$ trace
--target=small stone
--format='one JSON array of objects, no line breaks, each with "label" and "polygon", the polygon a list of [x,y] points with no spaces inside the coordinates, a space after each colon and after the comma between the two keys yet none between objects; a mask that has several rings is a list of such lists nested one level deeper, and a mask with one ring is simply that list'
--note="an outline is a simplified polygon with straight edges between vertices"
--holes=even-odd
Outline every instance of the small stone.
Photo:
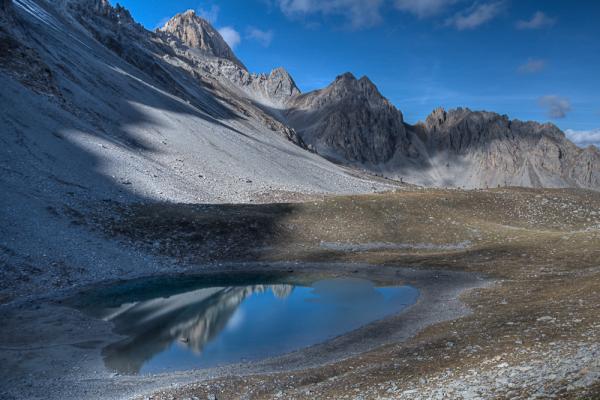
[{"label": "small stone", "polygon": [[554,321],[554,318],[550,316],[544,316],[537,319],[537,322],[547,322]]}]

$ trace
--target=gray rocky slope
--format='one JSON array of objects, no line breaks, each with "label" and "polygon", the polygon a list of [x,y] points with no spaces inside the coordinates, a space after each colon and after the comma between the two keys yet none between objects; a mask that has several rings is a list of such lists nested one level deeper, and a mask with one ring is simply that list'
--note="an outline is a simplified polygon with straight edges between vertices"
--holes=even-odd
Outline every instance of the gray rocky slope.
[{"label": "gray rocky slope", "polygon": [[180,37],[163,31],[151,32],[138,25],[123,7],[112,7],[104,0],[18,0],[1,3],[0,26],[0,301],[10,293],[32,293],[40,283],[50,288],[161,270],[163,262],[89,231],[81,217],[94,209],[105,209],[107,204],[156,201],[195,203],[248,202],[263,198],[265,193],[362,193],[390,187],[359,176],[306,150],[296,133],[256,105],[259,97],[277,105],[283,92],[293,94],[295,86],[287,74],[277,70],[267,75],[251,74],[235,61],[210,52],[224,50],[221,36],[204,37],[204,49],[189,48]]},{"label": "gray rocky slope", "polygon": [[303,149],[303,143],[296,133],[256,105],[256,97],[277,105],[281,98],[296,95],[297,88],[285,70],[277,69],[267,75],[248,73],[216,31],[191,11],[178,15],[157,32],[147,31],[133,20],[126,9],[111,6],[104,0],[15,0],[10,12],[2,13],[0,68],[2,106],[1,119],[3,166],[12,172],[3,174],[5,180],[11,175],[39,179],[42,186],[58,181],[70,182],[70,189],[83,187],[92,197],[129,197],[182,201],[246,201],[253,193],[271,189],[325,193],[372,191],[372,182],[349,175],[345,170]]}]

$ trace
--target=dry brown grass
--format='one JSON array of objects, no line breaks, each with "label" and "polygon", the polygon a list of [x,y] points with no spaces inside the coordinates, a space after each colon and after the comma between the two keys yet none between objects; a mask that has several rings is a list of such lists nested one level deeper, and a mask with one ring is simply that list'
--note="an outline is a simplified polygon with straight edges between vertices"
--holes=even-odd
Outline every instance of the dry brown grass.
[{"label": "dry brown grass", "polygon": [[[482,272],[501,280],[495,287],[469,292],[463,299],[475,312],[461,319],[428,327],[408,342],[384,347],[347,361],[296,373],[221,380],[194,386],[171,393],[179,397],[194,395],[201,397],[216,390],[222,398],[237,398],[242,391],[254,398],[268,398],[281,389],[290,397],[335,398],[357,388],[359,392],[390,380],[409,387],[422,377],[439,374],[448,369],[456,371],[482,367],[482,361],[499,355],[512,362],[520,361],[516,348],[542,346],[561,340],[599,340],[598,335],[590,339],[589,334],[600,315],[600,193],[571,190],[498,189],[485,191],[422,190],[368,196],[334,197],[312,202],[295,204],[204,206],[139,206],[125,211],[123,218],[109,225],[108,229],[158,251],[192,262],[238,259],[367,262],[376,265],[401,266]],[[597,385],[586,392],[565,394],[565,398],[600,396]],[[364,245],[382,242],[403,245],[368,250]],[[537,321],[542,316],[551,316],[556,321],[548,325]],[[442,247],[467,242],[469,247],[448,249]],[[363,245],[353,249],[346,248],[348,244]],[[472,353],[466,351],[474,346],[479,350]],[[335,249],[331,242],[343,247]],[[450,348],[446,344],[450,341],[455,345]]]}]

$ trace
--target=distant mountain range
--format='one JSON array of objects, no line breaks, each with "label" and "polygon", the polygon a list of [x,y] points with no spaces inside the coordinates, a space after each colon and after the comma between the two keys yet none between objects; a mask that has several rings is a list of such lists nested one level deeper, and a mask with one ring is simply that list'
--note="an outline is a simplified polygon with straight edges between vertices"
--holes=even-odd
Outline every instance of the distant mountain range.
[{"label": "distant mountain range", "polygon": [[[600,152],[596,147],[578,148],[555,125],[517,121],[496,113],[466,109],[434,110],[425,121],[410,125],[367,77],[357,79],[350,73],[340,75],[326,88],[302,94],[285,68],[278,68],[267,74],[251,74],[211,24],[191,11],[177,15],[153,33],[136,23],[125,8],[112,6],[105,0],[19,0],[3,2],[0,36],[0,73],[14,82],[1,88],[5,96],[15,95],[22,109],[35,110],[40,101],[53,109],[35,124],[37,128],[82,130],[118,145],[120,169],[124,180],[133,181],[146,192],[158,191],[142,173],[129,177],[127,170],[154,170],[157,166],[182,183],[165,183],[171,190],[184,191],[193,186],[200,192],[212,190],[207,185],[185,184],[191,177],[216,178],[222,185],[232,185],[236,179],[264,182],[263,186],[285,190],[346,192],[370,186],[342,168],[334,167],[329,161],[375,175],[426,186],[478,188],[504,186],[600,188]],[[172,146],[168,152],[181,155],[182,165],[175,169],[159,156],[162,141]],[[12,129],[5,124],[25,125],[26,113],[3,111],[5,136]],[[121,163],[132,149],[141,160]],[[237,134],[225,140],[223,129]],[[167,140],[165,131],[181,133]],[[295,150],[272,135],[289,142]],[[231,190],[223,190],[224,200]],[[156,165],[148,167],[148,158]]]}]

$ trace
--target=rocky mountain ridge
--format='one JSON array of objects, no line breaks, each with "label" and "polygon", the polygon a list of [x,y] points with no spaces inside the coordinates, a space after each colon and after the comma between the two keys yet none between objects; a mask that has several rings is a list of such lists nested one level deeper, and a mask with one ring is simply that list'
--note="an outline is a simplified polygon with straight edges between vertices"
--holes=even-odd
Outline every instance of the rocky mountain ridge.
[{"label": "rocky mountain ridge", "polygon": [[[284,68],[276,68],[268,74],[250,73],[212,25],[191,11],[176,15],[156,32],[150,32],[135,22],[130,13],[119,5],[113,7],[105,0],[64,0],[51,4],[43,0],[27,0],[27,6],[16,0],[20,8],[30,13],[35,2],[50,16],[54,7],[68,12],[56,16],[56,24],[72,18],[80,29],[131,66],[141,71],[160,89],[217,119],[237,119],[238,113],[259,129],[265,128],[304,148],[310,148],[330,160],[364,170],[370,173],[421,185],[475,188],[510,185],[531,186],[600,188],[599,156],[596,148],[581,149],[571,143],[555,125],[516,121],[494,113],[459,109],[450,111],[436,110],[422,123],[411,125],[405,122],[401,111],[388,101],[366,76],[358,79],[349,73],[340,75],[326,88],[302,94],[289,73]],[[34,46],[17,45],[9,38],[7,43],[17,47],[26,60],[19,61],[13,56],[0,61],[7,65],[8,73],[35,90],[53,94],[69,103],[59,85],[62,70],[35,54]],[[95,57],[108,57],[103,53]]]},{"label": "rocky mountain ridge", "polygon": [[433,111],[424,122],[411,125],[404,122],[402,113],[380,94],[375,85],[366,77],[357,80],[352,74],[346,73],[338,77],[326,88],[290,98],[285,115],[285,122],[296,130],[302,139],[319,153],[335,161],[365,169],[375,174],[428,186],[479,188],[503,186],[600,188],[600,152],[596,147],[580,148],[566,138],[565,134],[553,124],[510,120],[507,116],[485,111],[474,111],[464,108],[447,111],[440,108]]},{"label": "rocky mountain ridge", "polygon": [[424,142],[430,158],[440,160],[446,180],[453,174],[462,178],[454,178],[459,185],[473,187],[472,180],[485,187],[509,186],[550,187],[573,187],[600,188],[600,153],[596,147],[580,148],[567,139],[564,133],[553,124],[528,121],[511,120],[506,116],[491,112],[473,111],[463,108],[447,111],[438,108],[427,117],[426,121],[415,129],[425,133]]}]

